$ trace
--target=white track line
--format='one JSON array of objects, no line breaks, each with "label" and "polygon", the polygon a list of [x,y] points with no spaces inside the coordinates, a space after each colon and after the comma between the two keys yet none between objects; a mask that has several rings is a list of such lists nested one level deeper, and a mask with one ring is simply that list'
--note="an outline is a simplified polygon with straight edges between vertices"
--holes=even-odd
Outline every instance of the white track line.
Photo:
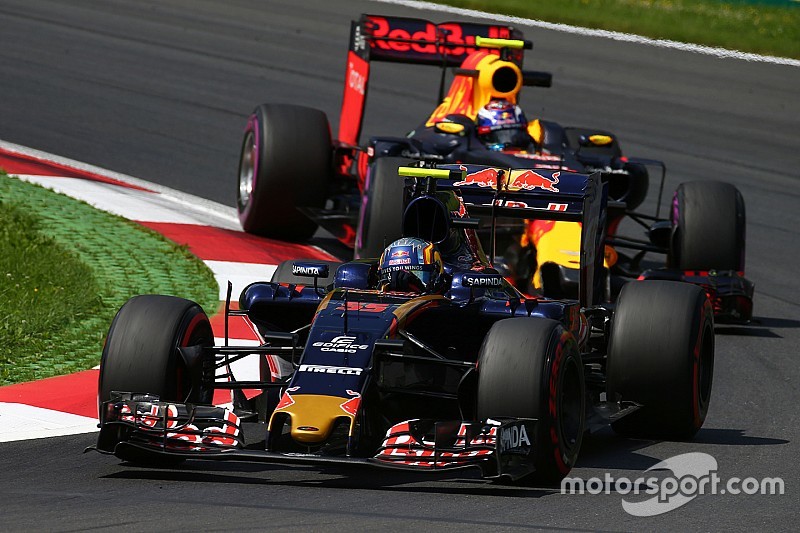
[{"label": "white track line", "polygon": [[208,216],[204,213],[195,213],[191,210],[176,209],[175,200],[158,194],[87,179],[77,179],[54,176],[15,174],[21,180],[37,184],[54,191],[85,202],[98,209],[138,222],[174,223],[179,224],[208,225]]},{"label": "white track line", "polygon": [[86,433],[97,432],[97,419],[16,403],[6,403],[0,402],[0,424],[3,428],[0,432],[0,442],[7,442]]},{"label": "white track line", "polygon": [[800,67],[800,60],[770,56],[766,56],[738,51],[662,39],[653,39],[637,35],[605,30],[592,29],[506,15],[489,13],[481,11],[450,6],[414,0],[372,0],[376,2],[397,5],[420,10],[430,10],[505,23],[521,26],[530,26],[579,35],[598,37],[614,40],[708,55],[726,59],[734,59],[755,62],[762,62],[787,66]]}]

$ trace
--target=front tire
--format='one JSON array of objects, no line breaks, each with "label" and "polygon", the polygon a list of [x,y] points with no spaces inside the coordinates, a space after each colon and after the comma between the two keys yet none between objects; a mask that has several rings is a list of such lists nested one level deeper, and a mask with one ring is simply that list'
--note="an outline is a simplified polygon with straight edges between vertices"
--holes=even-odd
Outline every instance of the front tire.
[{"label": "front tire", "polygon": [[112,391],[156,394],[161,401],[170,401],[211,405],[213,390],[192,388],[192,377],[178,351],[178,347],[201,346],[213,346],[214,338],[208,317],[199,305],[188,300],[169,296],[155,295],[141,295],[128,300],[117,313],[111,325],[103,351],[100,367],[98,398],[100,403],[110,400]]},{"label": "front tire", "polygon": [[500,417],[533,418],[538,419],[532,457],[536,470],[532,476],[534,483],[555,484],[566,476],[577,460],[585,427],[585,391],[583,367],[575,338],[560,323],[553,320],[536,318],[513,318],[499,321],[493,325],[481,346],[478,367],[477,416],[479,420]]},{"label": "front tire", "polygon": [[642,406],[636,411],[612,423],[612,428],[620,434],[637,437],[652,437],[679,440],[691,438],[702,426],[707,415],[713,379],[714,353],[713,313],[711,305],[702,289],[692,284],[669,281],[634,281],[625,285],[620,293],[611,332],[607,366],[608,398],[613,401],[617,398],[638,403]]},{"label": "front tire", "polygon": [[316,230],[317,224],[300,212],[297,207],[323,208],[327,197],[329,180],[332,173],[332,147],[330,129],[326,115],[319,110],[293,105],[262,104],[256,108],[248,120],[244,135],[240,159],[237,198],[237,208],[241,225],[246,232],[282,240],[301,241],[309,239]]},{"label": "front tire", "polygon": [[[192,370],[187,367],[178,351],[178,347],[201,346],[212,346],[214,341],[212,330],[208,318],[198,304],[181,298],[157,295],[141,295],[128,300],[117,313],[111,325],[102,354],[98,387],[98,402],[100,408],[103,402],[110,400],[112,391],[140,393],[146,393],[158,396],[160,401],[211,405],[213,398],[213,389],[205,389],[199,384],[203,379],[193,379]],[[171,467],[182,463],[183,459],[147,452],[131,446],[116,446],[115,455],[123,460],[148,466]],[[201,377],[213,381],[213,368],[209,368],[210,375]]]}]

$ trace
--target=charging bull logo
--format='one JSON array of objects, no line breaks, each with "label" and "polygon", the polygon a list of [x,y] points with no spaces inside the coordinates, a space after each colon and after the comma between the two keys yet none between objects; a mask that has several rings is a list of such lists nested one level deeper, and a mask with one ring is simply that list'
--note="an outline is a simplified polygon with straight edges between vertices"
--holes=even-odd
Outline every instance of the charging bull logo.
[{"label": "charging bull logo", "polygon": [[[474,173],[466,175],[464,181],[455,182],[453,186],[474,185],[482,187],[496,187],[498,182],[499,172],[496,168],[486,168]],[[466,168],[461,165],[460,170],[466,170]]]},{"label": "charging bull logo", "polygon": [[278,404],[275,409],[277,411],[293,405],[295,402],[290,393],[294,392],[300,389],[300,387],[291,387],[286,390]]},{"label": "charging bull logo", "polygon": [[512,185],[516,189],[529,190],[540,189],[552,192],[559,192],[559,189],[554,186],[559,182],[560,172],[554,172],[551,179],[532,170],[526,170],[517,175]]},{"label": "charging bull logo", "polygon": [[352,397],[340,405],[341,409],[347,413],[352,416],[356,416],[358,409],[360,405],[361,398],[361,394],[357,392],[348,389],[346,393]]}]

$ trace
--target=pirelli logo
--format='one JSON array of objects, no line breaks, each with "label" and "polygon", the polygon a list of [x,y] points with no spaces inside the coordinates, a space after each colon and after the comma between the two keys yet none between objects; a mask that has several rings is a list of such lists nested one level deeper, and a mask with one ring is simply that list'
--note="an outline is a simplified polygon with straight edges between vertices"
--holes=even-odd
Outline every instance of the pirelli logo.
[{"label": "pirelli logo", "polygon": [[328,374],[353,375],[360,376],[363,371],[361,368],[347,367],[340,367],[323,365],[301,364],[299,370],[301,372],[321,373]]}]

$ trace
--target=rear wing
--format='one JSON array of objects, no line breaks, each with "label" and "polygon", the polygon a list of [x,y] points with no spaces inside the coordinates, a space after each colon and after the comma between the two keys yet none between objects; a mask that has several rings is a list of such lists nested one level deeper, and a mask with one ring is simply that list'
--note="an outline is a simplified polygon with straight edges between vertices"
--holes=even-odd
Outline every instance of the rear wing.
[{"label": "rear wing", "polygon": [[[438,165],[436,169],[414,169],[418,175],[433,172],[436,179],[435,189],[441,191],[452,190],[460,197],[469,214],[491,216],[493,223],[497,217],[579,222],[581,227],[579,302],[584,307],[593,305],[601,294],[595,288],[600,279],[596,274],[602,267],[606,226],[607,185],[602,179],[602,173],[583,174],[565,171],[500,168],[478,165]],[[460,178],[452,179],[456,174]]]},{"label": "rear wing", "polygon": [[[446,22],[438,24],[422,19],[404,17],[369,15],[363,14],[358,21],[352,21],[350,41],[346,69],[343,101],[340,115],[338,141],[355,147],[359,140],[368,87],[371,61],[384,61],[438,66],[443,68],[460,66],[469,54],[481,48],[492,49],[492,53],[499,53],[497,44],[476,45],[476,37],[500,40],[523,40],[522,32],[510,26],[469,22]],[[505,58],[522,67],[523,49],[505,50]],[[444,77],[439,93],[443,93]]]}]

